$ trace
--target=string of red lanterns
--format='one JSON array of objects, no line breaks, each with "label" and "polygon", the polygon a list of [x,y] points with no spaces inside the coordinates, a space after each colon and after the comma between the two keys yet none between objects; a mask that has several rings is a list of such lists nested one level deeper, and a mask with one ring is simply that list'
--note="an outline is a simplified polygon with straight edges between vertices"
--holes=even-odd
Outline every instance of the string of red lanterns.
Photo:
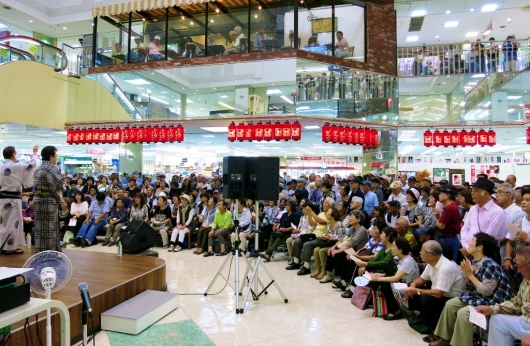
[{"label": "string of red lanterns", "polygon": [[527,128],[526,131],[526,143],[529,144],[530,144],[530,128]]},{"label": "string of red lanterns", "polygon": [[[462,147],[479,145],[484,146],[492,146],[496,145],[496,133],[492,130],[486,131],[482,129],[477,132],[472,129],[471,131],[462,130],[459,133],[456,129],[450,132],[446,130],[442,132],[438,130],[433,131],[427,130],[423,136],[424,146],[429,147],[433,146],[438,147],[445,147],[454,146],[452,147],[462,146]],[[527,130],[527,142],[528,140],[528,132]]]},{"label": "string of red lanterns", "polygon": [[379,133],[376,129],[362,128],[358,128],[340,125],[331,125],[327,122],[322,128],[322,141],[326,142],[351,145],[362,145],[364,149],[374,149],[379,147]]},{"label": "string of red lanterns", "polygon": [[171,126],[136,128],[95,129],[85,129],[67,130],[67,144],[98,144],[127,143],[156,143],[179,142],[184,141],[185,132],[184,127],[180,125],[175,126]]},{"label": "string of red lanterns", "polygon": [[228,127],[228,140],[232,142],[236,141],[261,141],[282,140],[287,141],[291,140],[300,142],[302,134],[301,124],[296,120],[292,125],[287,121],[282,124],[278,120],[273,124],[269,121],[264,124],[261,121],[256,124],[249,122],[248,124],[240,123],[237,126],[233,121]]}]

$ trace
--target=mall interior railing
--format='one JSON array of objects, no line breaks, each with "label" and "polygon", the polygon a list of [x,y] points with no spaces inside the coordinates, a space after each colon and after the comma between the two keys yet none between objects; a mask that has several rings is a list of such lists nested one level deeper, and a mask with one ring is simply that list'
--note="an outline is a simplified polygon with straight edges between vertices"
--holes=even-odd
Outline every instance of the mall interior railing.
[{"label": "mall interior railing", "polygon": [[8,62],[15,61],[24,60],[35,61],[35,57],[30,53],[26,51],[9,46],[4,44],[0,44],[0,64]]},{"label": "mall interior railing", "polygon": [[51,66],[58,72],[63,71],[68,67],[68,60],[65,54],[61,49],[35,39],[31,37],[15,35],[12,36],[5,36],[0,38],[0,43],[10,47],[10,48],[22,50],[29,54],[33,55],[35,61]]},{"label": "mall interior railing", "polygon": [[466,74],[488,74],[494,72],[520,72],[530,67],[530,40],[524,39],[522,40],[494,41],[433,45],[428,45],[409,47],[398,47],[398,76],[403,77]]}]

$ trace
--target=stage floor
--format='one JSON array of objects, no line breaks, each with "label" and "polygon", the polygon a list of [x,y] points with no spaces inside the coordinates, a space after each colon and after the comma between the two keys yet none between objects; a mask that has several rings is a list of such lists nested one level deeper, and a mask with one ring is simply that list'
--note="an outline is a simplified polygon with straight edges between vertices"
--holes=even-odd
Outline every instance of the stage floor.
[{"label": "stage floor", "polygon": [[[162,258],[128,255],[119,256],[115,253],[104,253],[88,251],[79,251],[66,249],[62,251],[72,262],[73,270],[72,277],[65,287],[52,295],[52,299],[62,301],[69,309],[71,324],[71,333],[72,343],[82,340],[82,328],[81,317],[82,303],[79,291],[77,287],[80,282],[87,282],[93,309],[93,319],[94,327],[99,330],[101,313],[148,289],[157,290],[164,290],[166,286],[166,263]],[[20,255],[0,256],[0,266],[11,267],[22,267],[28,258],[34,254],[34,247],[30,248],[24,247],[25,253]],[[19,324],[13,326],[14,331],[11,340],[10,345],[22,345],[26,343],[23,331],[23,320]],[[60,344],[59,326],[60,322],[57,313],[52,319],[53,345]],[[39,318],[39,327],[41,339],[45,338],[45,313],[40,313]],[[34,324],[30,329],[33,334],[33,340],[37,342]],[[34,323],[36,319],[32,318],[30,322]]]}]

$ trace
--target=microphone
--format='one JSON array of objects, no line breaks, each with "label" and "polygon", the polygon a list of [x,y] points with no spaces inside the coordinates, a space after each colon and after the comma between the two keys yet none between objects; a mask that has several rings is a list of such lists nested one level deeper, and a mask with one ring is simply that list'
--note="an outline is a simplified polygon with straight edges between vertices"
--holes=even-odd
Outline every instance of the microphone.
[{"label": "microphone", "polygon": [[79,292],[80,291],[84,306],[86,307],[88,313],[92,316],[92,306],[91,308],[90,298],[88,290],[88,284],[85,282],[83,282],[78,285]]}]

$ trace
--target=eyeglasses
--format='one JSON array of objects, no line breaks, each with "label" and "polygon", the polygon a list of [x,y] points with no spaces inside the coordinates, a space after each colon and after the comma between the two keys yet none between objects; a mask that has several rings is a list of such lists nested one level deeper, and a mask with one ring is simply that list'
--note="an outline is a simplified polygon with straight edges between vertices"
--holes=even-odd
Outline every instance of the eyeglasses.
[{"label": "eyeglasses", "polygon": [[516,265],[519,270],[526,266],[526,265],[530,264],[530,262],[526,262],[526,263],[520,266],[516,264]]},{"label": "eyeglasses", "polygon": [[425,251],[422,249],[421,251],[420,249],[420,254],[423,254],[421,253],[426,254],[434,254],[431,252]]}]

